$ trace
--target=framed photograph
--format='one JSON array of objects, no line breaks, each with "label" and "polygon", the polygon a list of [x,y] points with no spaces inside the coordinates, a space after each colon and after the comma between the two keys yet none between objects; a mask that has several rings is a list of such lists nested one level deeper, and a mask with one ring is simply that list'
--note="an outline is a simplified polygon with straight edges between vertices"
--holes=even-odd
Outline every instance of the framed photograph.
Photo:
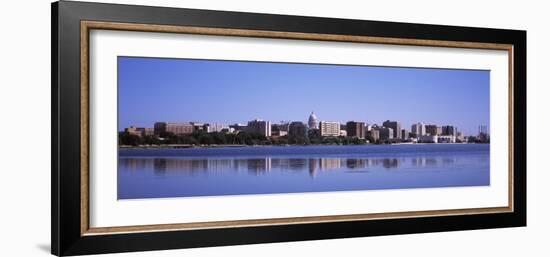
[{"label": "framed photograph", "polygon": [[526,226],[526,31],[246,13],[60,1],[52,4],[52,254],[72,255],[399,234]]}]

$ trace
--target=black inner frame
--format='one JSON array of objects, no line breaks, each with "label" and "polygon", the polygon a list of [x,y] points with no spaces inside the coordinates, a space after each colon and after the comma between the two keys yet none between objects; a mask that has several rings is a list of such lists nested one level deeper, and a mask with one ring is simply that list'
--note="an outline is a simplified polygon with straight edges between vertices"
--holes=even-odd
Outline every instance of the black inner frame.
[{"label": "black inner frame", "polygon": [[[52,4],[52,53],[52,75],[51,79],[52,97],[52,135],[51,192],[52,196],[51,217],[51,243],[52,255],[73,255],[231,245],[385,235],[496,228],[526,226],[526,31],[432,25],[295,16],[186,9],[62,1]],[[513,65],[514,73],[513,103],[514,107],[513,123],[514,212],[505,213],[462,215],[319,223],[173,231],[80,236],[80,24],[81,20],[170,25],[294,32],[420,39],[510,44],[514,47]]]}]

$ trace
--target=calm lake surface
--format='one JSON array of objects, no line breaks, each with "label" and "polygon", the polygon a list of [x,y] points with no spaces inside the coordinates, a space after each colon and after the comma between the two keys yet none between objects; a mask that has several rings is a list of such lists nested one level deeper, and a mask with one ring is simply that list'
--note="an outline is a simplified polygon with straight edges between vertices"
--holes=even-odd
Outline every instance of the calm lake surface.
[{"label": "calm lake surface", "polygon": [[414,145],[318,146],[254,147],[203,148],[183,149],[120,149],[118,167],[118,199],[125,199],[255,194],[367,190],[473,186],[488,186],[490,181],[490,171],[489,144],[418,144]]}]

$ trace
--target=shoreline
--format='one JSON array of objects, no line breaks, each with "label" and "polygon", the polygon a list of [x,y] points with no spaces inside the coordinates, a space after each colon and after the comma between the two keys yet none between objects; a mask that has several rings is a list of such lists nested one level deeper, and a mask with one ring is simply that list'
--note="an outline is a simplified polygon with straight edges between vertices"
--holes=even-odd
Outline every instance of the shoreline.
[{"label": "shoreline", "polygon": [[460,145],[491,144],[489,143],[409,143],[405,142],[405,143],[379,144],[363,144],[355,145],[351,144],[347,145],[327,144],[321,144],[299,145],[225,145],[188,145],[184,144],[178,145],[142,145],[136,146],[122,145],[118,146],[118,150],[127,149],[197,149],[220,148],[239,148],[278,147],[292,147],[296,146],[303,147],[335,146],[380,146],[403,145]]}]

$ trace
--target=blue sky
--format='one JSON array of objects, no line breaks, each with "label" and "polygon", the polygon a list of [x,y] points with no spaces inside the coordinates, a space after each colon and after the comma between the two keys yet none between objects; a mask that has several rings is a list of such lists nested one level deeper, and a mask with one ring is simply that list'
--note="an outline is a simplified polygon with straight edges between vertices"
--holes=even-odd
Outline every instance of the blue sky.
[{"label": "blue sky", "polygon": [[423,122],[427,124],[454,125],[467,135],[477,133],[478,124],[489,125],[489,71],[386,67],[276,63],[127,57],[118,57],[119,131],[129,126],[152,127],[155,121],[181,122],[194,121],[216,123],[243,123],[256,118],[277,122],[282,121],[306,121],[312,110],[320,120],[345,122],[351,120],[364,121],[370,124],[380,124],[387,119],[400,121],[409,130],[412,123]]}]

